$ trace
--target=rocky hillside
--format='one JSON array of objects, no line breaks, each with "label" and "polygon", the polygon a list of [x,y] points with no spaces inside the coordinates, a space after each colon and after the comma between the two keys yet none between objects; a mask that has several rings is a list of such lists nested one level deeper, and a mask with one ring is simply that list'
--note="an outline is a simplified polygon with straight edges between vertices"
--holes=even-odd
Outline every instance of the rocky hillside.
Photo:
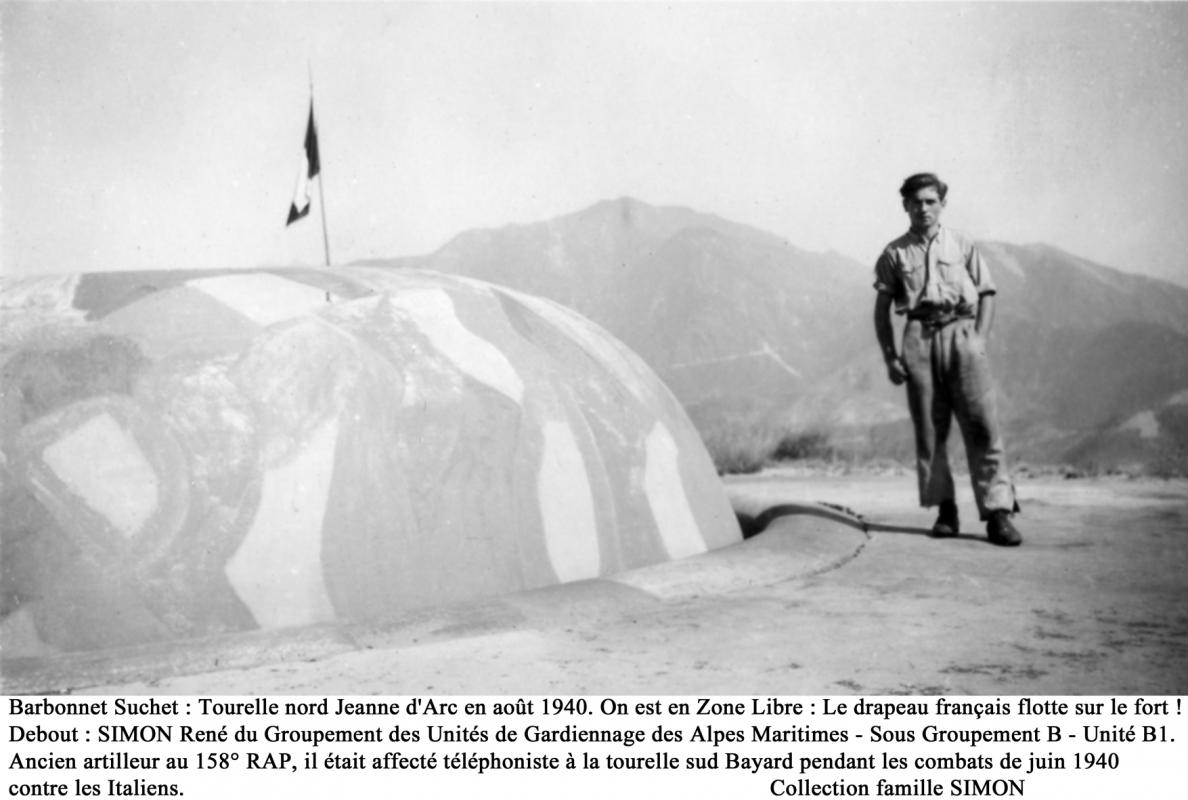
[{"label": "rocky hillside", "polygon": [[[911,450],[903,392],[887,383],[872,331],[871,267],[834,253],[810,253],[775,235],[687,208],[654,206],[623,197],[549,221],[462,233],[430,256],[373,262],[390,267],[419,267],[476,277],[554,299],[573,307],[611,331],[646,358],[679,397],[708,438],[756,436],[755,430],[813,436],[830,447],[860,456],[903,455]],[[1016,458],[1085,467],[1163,470],[1188,448],[1183,422],[1188,376],[1188,289],[1154,279],[1127,274],[1044,245],[989,243],[982,245],[999,289],[998,315],[990,350],[1000,385],[1000,405]]]}]

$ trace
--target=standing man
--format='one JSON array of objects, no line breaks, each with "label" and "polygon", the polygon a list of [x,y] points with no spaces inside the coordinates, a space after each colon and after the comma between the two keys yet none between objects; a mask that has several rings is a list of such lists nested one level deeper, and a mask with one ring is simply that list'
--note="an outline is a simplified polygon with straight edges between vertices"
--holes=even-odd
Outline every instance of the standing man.
[{"label": "standing man", "polygon": [[[976,503],[991,543],[1015,547],[1023,541],[1010,516],[1019,510],[1005,460],[994,401],[992,380],[985,347],[993,320],[995,287],[984,261],[970,238],[940,225],[948,188],[935,174],[923,173],[908,177],[900,189],[903,207],[911,222],[909,231],[886,246],[875,267],[877,296],[873,320],[892,384],[907,384],[908,401],[915,432],[920,503],[924,507],[940,506],[931,535],[939,537],[955,536],[959,531],[958,513],[946,445],[953,415],[963,434]],[[892,303],[897,314],[906,315],[901,354],[897,352],[891,314]]]}]

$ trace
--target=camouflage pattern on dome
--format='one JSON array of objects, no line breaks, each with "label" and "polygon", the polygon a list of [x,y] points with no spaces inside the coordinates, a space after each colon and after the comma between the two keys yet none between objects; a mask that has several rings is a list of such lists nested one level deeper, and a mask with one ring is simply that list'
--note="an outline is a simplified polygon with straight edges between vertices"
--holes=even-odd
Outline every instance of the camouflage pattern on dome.
[{"label": "camouflage pattern on dome", "polygon": [[0,292],[2,387],[2,614],[5,657],[113,647],[232,631],[384,618],[399,612],[602,576],[703,552],[740,540],[737,523],[699,438],[677,401],[640,359],[595,324],[554,303],[476,281],[425,272],[345,268],[216,272],[114,273],[4,280]]}]

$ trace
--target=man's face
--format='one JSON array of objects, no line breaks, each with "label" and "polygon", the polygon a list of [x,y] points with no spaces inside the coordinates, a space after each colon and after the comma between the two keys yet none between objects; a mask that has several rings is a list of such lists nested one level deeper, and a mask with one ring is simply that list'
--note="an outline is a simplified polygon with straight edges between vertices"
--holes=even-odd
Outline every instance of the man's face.
[{"label": "man's face", "polygon": [[911,222],[911,227],[915,230],[926,230],[939,222],[941,213],[945,206],[945,201],[941,199],[936,187],[929,186],[920,189],[903,200],[903,207],[908,214]]}]

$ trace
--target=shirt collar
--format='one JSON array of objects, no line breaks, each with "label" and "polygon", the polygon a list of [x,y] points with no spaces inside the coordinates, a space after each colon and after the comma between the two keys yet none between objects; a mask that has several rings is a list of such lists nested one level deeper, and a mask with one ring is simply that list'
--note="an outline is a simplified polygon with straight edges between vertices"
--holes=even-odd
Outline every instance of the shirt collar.
[{"label": "shirt collar", "polygon": [[942,226],[938,226],[936,233],[931,239],[923,235],[917,233],[913,230],[909,229],[908,236],[912,241],[922,245],[926,245],[935,240],[939,242],[943,237],[946,229]]}]

